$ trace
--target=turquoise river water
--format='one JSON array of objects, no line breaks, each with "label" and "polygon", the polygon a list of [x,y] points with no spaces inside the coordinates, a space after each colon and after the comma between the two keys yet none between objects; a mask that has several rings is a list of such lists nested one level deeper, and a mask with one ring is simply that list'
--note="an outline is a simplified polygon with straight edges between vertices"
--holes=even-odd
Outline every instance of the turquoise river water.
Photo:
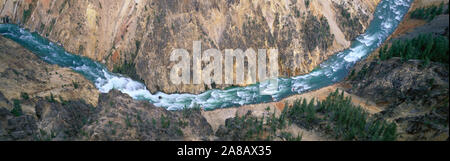
[{"label": "turquoise river water", "polygon": [[[129,95],[135,99],[146,100],[160,107],[166,108],[170,110],[175,110],[187,107],[192,107],[198,105],[208,110],[219,108],[249,104],[261,103],[274,101],[278,101],[288,96],[301,93],[331,85],[342,80],[348,75],[349,71],[356,62],[363,59],[381,45],[396,28],[407,12],[413,0],[382,0],[377,7],[372,21],[364,34],[360,35],[357,39],[353,41],[351,47],[332,56],[321,64],[314,70],[308,74],[286,78],[278,78],[278,88],[274,88],[263,82],[243,87],[236,87],[224,90],[218,89],[214,89],[206,91],[200,94],[167,94],[162,92],[150,93],[142,83],[131,79],[122,75],[110,72],[104,65],[87,58],[66,52],[62,47],[42,37],[36,33],[32,33],[15,24],[0,24],[0,34],[20,44],[34,53],[39,57],[48,63],[70,68],[81,74],[94,83],[97,88],[103,93],[107,93],[112,89],[117,89]],[[261,89],[266,93],[271,93],[271,95],[260,95]]]}]

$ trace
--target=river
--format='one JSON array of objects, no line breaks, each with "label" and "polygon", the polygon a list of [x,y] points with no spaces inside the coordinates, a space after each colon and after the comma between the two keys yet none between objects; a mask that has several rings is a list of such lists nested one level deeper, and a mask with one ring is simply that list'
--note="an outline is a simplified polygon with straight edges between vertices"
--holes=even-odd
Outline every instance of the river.
[{"label": "river", "polygon": [[[356,40],[352,42],[350,48],[335,54],[321,64],[308,74],[286,78],[278,78],[278,88],[273,88],[265,82],[259,83],[243,87],[235,87],[223,90],[219,89],[215,89],[209,90],[197,95],[193,94],[168,94],[161,92],[151,93],[147,90],[145,85],[120,74],[112,73],[102,64],[94,61],[88,58],[66,52],[62,47],[42,37],[36,33],[32,33],[25,29],[13,24],[0,24],[0,34],[20,44],[48,63],[70,68],[86,77],[89,80],[93,82],[100,92],[107,93],[112,89],[116,89],[131,96],[133,99],[146,100],[157,106],[166,108],[169,110],[175,110],[189,107],[200,106],[207,110],[226,107],[269,102],[278,101],[288,96],[302,93],[331,85],[342,80],[348,75],[349,71],[357,61],[362,60],[376,49],[392,34],[407,12],[413,0],[382,0],[377,7],[372,21],[364,34],[360,35]],[[272,95],[260,95],[261,90]]]}]

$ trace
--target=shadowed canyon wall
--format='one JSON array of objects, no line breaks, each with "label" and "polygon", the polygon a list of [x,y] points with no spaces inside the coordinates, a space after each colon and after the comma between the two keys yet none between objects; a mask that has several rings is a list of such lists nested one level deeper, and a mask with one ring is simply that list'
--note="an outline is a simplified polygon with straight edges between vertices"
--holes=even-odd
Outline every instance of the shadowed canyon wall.
[{"label": "shadowed canyon wall", "polygon": [[[170,81],[169,74],[172,67],[176,62],[170,62],[169,56],[173,49],[181,48],[186,49],[192,54],[192,42],[199,39],[202,43],[202,51],[212,48],[220,49],[224,55],[224,49],[262,49],[277,48],[279,52],[279,70],[280,76],[290,76],[308,73],[321,62],[334,53],[349,47],[351,40],[364,31],[369,24],[376,6],[380,0],[298,0],[258,1],[218,0],[201,1],[197,0],[169,0],[165,1],[147,0],[92,0],[88,1],[62,0],[0,0],[0,23],[14,23],[36,32],[60,44],[69,52],[85,56],[98,61],[104,64],[113,71],[125,74],[133,78],[142,80],[151,92],[161,91],[169,93],[180,92],[198,93],[214,87],[203,85],[173,85]],[[214,88],[224,88],[230,85],[218,85]]]}]

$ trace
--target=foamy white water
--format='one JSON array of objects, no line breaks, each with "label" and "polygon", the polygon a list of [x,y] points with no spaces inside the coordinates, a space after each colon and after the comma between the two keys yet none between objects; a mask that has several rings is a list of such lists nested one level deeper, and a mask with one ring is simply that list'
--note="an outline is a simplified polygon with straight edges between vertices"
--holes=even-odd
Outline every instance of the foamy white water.
[{"label": "foamy white water", "polygon": [[[191,94],[167,94],[160,92],[153,94],[148,91],[145,85],[122,75],[110,72],[101,64],[84,57],[82,57],[68,53],[60,46],[52,43],[35,33],[31,33],[23,29],[16,25],[8,24],[0,24],[0,34],[17,42],[30,50],[44,60],[50,63],[70,68],[80,73],[93,82],[101,93],[106,93],[113,89],[119,90],[135,99],[146,100],[158,106],[173,110],[199,105],[206,109],[211,109],[250,104],[277,101],[290,95],[297,94],[327,86],[342,80],[347,76],[351,67],[381,45],[386,38],[392,33],[408,10],[412,0],[383,0],[378,6],[373,17],[374,18],[365,33],[359,36],[352,44],[350,48],[331,57],[325,61],[311,73],[305,75],[278,79],[278,88],[270,86],[264,82],[244,87],[236,87],[224,90],[213,89],[197,95]],[[270,95],[260,95],[261,92],[272,94]]]}]

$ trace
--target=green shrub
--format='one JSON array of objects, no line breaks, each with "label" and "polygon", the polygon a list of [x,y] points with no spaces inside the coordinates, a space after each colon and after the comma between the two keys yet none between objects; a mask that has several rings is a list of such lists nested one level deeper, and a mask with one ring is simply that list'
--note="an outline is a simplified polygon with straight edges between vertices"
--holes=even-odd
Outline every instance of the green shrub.
[{"label": "green shrub", "polygon": [[34,11],[34,7],[31,3],[28,5],[28,9],[25,9],[23,12],[23,16],[22,18],[24,23],[26,23],[30,16],[31,16],[33,9]]},{"label": "green shrub", "polygon": [[53,94],[51,93],[50,92],[50,96],[46,96],[46,100],[51,103],[55,103],[56,101]]},{"label": "green shrub", "polygon": [[183,131],[179,128],[174,129],[176,130],[176,134],[179,136],[184,136],[184,135]]},{"label": "green shrub", "polygon": [[441,4],[438,6],[434,5],[427,7],[418,8],[411,12],[410,17],[414,19],[421,19],[429,21],[433,20],[436,16],[441,14],[445,12],[443,12],[444,3],[442,1]]},{"label": "green shrub", "polygon": [[379,56],[380,60],[385,60],[389,59],[393,57],[399,57],[405,61],[411,59],[417,59],[426,61],[441,62],[439,63],[449,64],[449,41],[447,37],[443,36],[434,36],[430,34],[422,34],[410,40],[398,40],[394,41],[390,47],[386,45],[379,50]]},{"label": "green shrub", "polygon": [[287,141],[301,141],[302,139],[302,134],[297,134],[297,136],[293,136],[291,133],[283,132],[282,131],[281,136],[282,138]]},{"label": "green shrub", "polygon": [[164,128],[169,128],[170,126],[170,121],[166,116],[162,115],[161,115],[160,119],[161,127]]},{"label": "green shrub", "polygon": [[23,114],[20,103],[20,100],[14,99],[13,102],[13,110],[12,108],[11,113],[15,116],[21,116]]},{"label": "green shrub", "polygon": [[60,97],[59,95],[59,99],[62,105],[66,105],[70,102],[65,100],[64,100],[61,95]]},{"label": "green shrub", "polygon": [[198,105],[194,105],[192,108],[186,107],[185,106],[182,110],[183,117],[187,118],[188,117],[192,115],[194,113],[198,113],[201,109],[202,108]]},{"label": "green shrub", "polygon": [[128,128],[132,126],[131,119],[127,113],[126,116],[126,117],[124,121],[125,121],[126,128]]},{"label": "green shrub", "polygon": [[80,86],[79,85],[77,82],[73,81],[72,80],[72,84],[75,90],[76,89]]},{"label": "green shrub", "polygon": [[24,92],[21,93],[21,98],[24,100],[28,100],[29,98],[29,97],[28,93]]}]

